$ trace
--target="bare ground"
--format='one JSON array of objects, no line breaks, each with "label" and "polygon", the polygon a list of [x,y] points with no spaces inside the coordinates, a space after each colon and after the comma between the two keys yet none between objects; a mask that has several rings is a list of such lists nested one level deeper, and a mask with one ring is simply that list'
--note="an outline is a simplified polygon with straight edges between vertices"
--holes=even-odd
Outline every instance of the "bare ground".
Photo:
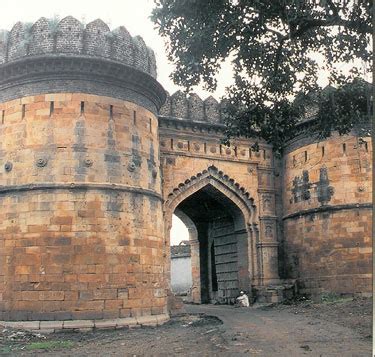
[{"label": "bare ground", "polygon": [[187,314],[175,317],[165,325],[155,328],[140,328],[69,333],[58,333],[46,335],[40,335],[6,329],[0,335],[0,354],[6,356],[138,356],[303,356],[371,356],[372,299],[361,298],[352,300],[341,300],[316,304],[308,301],[301,302],[290,305],[277,305],[253,307],[248,309],[235,308],[231,306],[219,306],[209,305],[187,306]]},{"label": "bare ground", "polygon": [[268,307],[270,308],[285,309],[295,314],[302,314],[307,317],[315,318],[324,321],[332,322],[352,329],[358,333],[362,338],[372,340],[372,304],[373,300],[370,298],[359,298],[349,299],[351,298],[321,303],[313,303],[310,301],[302,301],[289,305],[284,304]]}]

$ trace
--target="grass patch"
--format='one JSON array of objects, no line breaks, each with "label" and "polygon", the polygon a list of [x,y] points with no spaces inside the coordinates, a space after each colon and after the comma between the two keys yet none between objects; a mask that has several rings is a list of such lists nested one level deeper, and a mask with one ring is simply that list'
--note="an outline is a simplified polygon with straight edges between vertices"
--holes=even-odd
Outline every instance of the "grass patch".
[{"label": "grass patch", "polygon": [[1,348],[0,351],[0,352],[5,354],[6,353],[11,353],[12,351],[12,347],[10,346],[5,346]]},{"label": "grass patch", "polygon": [[48,350],[62,348],[68,348],[73,347],[74,343],[70,341],[62,341],[50,340],[52,341],[34,342],[31,343],[26,346],[26,350]]},{"label": "grass patch", "polygon": [[320,296],[320,299],[323,304],[324,303],[329,304],[343,302],[348,302],[353,300],[353,298],[352,297],[344,296],[339,295],[335,293],[325,293]]}]

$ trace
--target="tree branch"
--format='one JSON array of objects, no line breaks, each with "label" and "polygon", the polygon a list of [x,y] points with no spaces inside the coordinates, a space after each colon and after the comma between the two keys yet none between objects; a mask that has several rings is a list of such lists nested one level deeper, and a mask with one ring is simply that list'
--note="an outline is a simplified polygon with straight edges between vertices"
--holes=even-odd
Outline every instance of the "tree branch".
[{"label": "tree branch", "polygon": [[274,30],[270,28],[265,25],[266,26],[264,26],[266,30],[277,35],[277,36],[280,41],[283,41],[289,36],[285,35],[284,35],[278,31]]},{"label": "tree branch", "polygon": [[372,34],[372,27],[366,24],[362,24],[358,28],[358,21],[351,21],[345,20],[336,16],[329,19],[306,19],[294,21],[290,22],[290,38],[297,38],[301,36],[311,29],[319,27],[324,27],[343,26],[361,33]]}]

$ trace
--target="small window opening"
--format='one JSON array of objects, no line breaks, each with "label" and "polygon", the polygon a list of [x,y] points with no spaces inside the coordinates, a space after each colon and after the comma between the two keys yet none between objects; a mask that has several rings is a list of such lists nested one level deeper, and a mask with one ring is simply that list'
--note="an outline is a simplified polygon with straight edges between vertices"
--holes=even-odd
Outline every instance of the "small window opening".
[{"label": "small window opening", "polygon": [[85,109],[85,105],[83,100],[82,102],[81,100],[80,109],[81,114],[83,114]]},{"label": "small window opening", "polygon": [[2,110],[2,124],[4,124],[5,118],[5,110]]},{"label": "small window opening", "polygon": [[24,119],[25,118],[26,106],[24,103],[22,106],[22,119]]},{"label": "small window opening", "polygon": [[110,105],[109,112],[109,118],[112,119],[113,119],[113,105]]},{"label": "small window opening", "polygon": [[306,163],[308,158],[307,152],[306,150],[304,153],[304,158]]},{"label": "small window opening", "polygon": [[365,144],[364,142],[366,152],[368,152],[368,144],[365,140]]},{"label": "small window opening", "polygon": [[151,134],[152,132],[152,120],[153,119],[149,118],[149,130]]},{"label": "small window opening", "polygon": [[345,155],[346,151],[346,143],[343,143],[342,148],[343,148],[343,152]]},{"label": "small window opening", "polygon": [[133,112],[133,124],[136,125],[137,117],[136,118],[137,114],[135,110]]},{"label": "small window opening", "polygon": [[54,101],[51,101],[50,104],[50,116],[52,116],[54,112]]},{"label": "small window opening", "polygon": [[325,153],[325,148],[324,145],[321,149],[322,153],[322,157],[324,157]]}]

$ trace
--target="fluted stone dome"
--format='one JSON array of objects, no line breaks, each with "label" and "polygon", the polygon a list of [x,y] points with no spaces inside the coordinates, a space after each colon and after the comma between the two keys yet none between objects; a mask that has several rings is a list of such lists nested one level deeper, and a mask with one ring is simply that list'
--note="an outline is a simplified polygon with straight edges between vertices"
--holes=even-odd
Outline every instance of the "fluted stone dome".
[{"label": "fluted stone dome", "polygon": [[105,58],[128,65],[156,77],[156,65],[155,56],[153,50],[147,47],[143,39],[139,36],[132,37],[126,29],[122,26],[111,31],[108,26],[100,19],[95,20],[86,25],[69,15],[58,22],[54,19],[41,18],[33,24],[17,22],[9,32],[5,30],[0,31],[0,64],[7,63],[25,57],[46,55],[51,56],[60,55],[73,55]]}]

